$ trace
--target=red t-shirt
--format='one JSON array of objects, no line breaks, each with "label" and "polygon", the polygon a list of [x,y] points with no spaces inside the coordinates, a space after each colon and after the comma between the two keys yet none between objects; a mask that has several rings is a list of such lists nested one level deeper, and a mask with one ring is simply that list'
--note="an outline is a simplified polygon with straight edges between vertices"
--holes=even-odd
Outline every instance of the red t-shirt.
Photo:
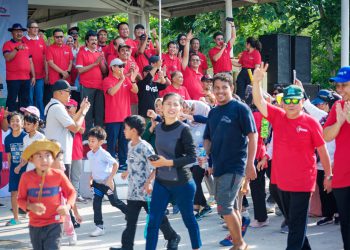
[{"label": "red t-shirt", "polygon": [[[53,44],[47,48],[46,57],[46,59],[49,63],[49,61],[53,61],[59,68],[65,71],[68,70],[70,63],[73,59],[73,55],[72,50],[69,46],[65,45],[59,46],[55,44]],[[50,85],[53,85],[57,80],[61,79],[61,77],[58,72],[49,66],[49,81]],[[70,77],[68,77],[67,81],[71,83]],[[84,49],[80,49],[80,51],[82,50]]]},{"label": "red t-shirt", "polygon": [[259,51],[255,49],[251,52],[247,51],[248,50],[243,51],[239,60],[240,65],[241,63],[242,68],[250,68],[254,69],[257,64],[261,65],[261,56]]},{"label": "red t-shirt", "polygon": [[221,49],[216,47],[213,48],[209,50],[209,57],[212,63],[213,67],[214,74],[216,74],[222,72],[231,72],[232,70],[232,64],[230,56],[231,48],[231,46],[229,42],[223,53],[221,57],[215,62],[213,59],[214,56],[219,53]]},{"label": "red t-shirt", "polygon": [[192,100],[198,100],[202,97],[204,96],[203,91],[203,87],[201,81],[201,79],[203,75],[199,72],[198,73],[196,72],[191,68],[187,66],[183,73],[184,80],[183,85],[187,90],[189,95]]},{"label": "red t-shirt", "polygon": [[32,39],[28,36],[23,36],[22,41],[29,47],[29,51],[32,56],[32,60],[34,65],[36,79],[40,79],[45,78],[45,63],[44,65],[46,46],[45,41],[41,38],[36,39]]},{"label": "red t-shirt", "polygon": [[[87,88],[102,89],[102,78],[103,80],[102,73],[100,67],[100,65],[97,65],[85,72],[80,74],[80,81],[81,85]],[[80,49],[77,55],[76,64],[76,68],[86,67],[87,66],[94,63],[98,58],[101,54],[101,52],[96,50],[97,51],[91,52],[86,46],[84,49]]]},{"label": "red t-shirt", "polygon": [[[350,146],[350,125],[346,120],[340,129],[340,131],[335,139],[336,147],[334,157],[334,161],[333,172],[334,176],[332,182],[333,188],[342,188],[350,186],[350,161],[348,157]],[[325,128],[332,125],[337,122],[336,113],[336,104],[334,104],[330,112],[326,122],[324,126]],[[344,107],[345,101],[340,101],[342,107]]]},{"label": "red t-shirt", "polygon": [[261,159],[265,156],[266,150],[266,146],[265,146],[263,138],[261,136],[261,128],[263,116],[262,115],[260,112],[256,111],[257,112],[253,112],[254,121],[255,121],[258,133],[258,137],[257,150],[255,158],[256,159],[260,160]]},{"label": "red t-shirt", "polygon": [[149,65],[149,58],[157,54],[157,50],[155,49],[148,49],[144,51],[144,54],[140,54],[136,55],[135,60],[140,70],[142,71],[145,66]]},{"label": "red t-shirt", "polygon": [[135,56],[135,55],[138,49],[138,47],[134,40],[133,40],[129,38],[124,41],[124,42],[131,47],[131,54],[134,58]]},{"label": "red t-shirt", "polygon": [[285,111],[268,103],[268,115],[267,120],[272,124],[274,136],[273,137],[272,178],[272,183],[275,183],[282,191],[303,192],[310,192],[315,190],[315,185],[317,173],[315,149],[325,144],[322,134],[322,128],[319,122],[307,114],[303,113],[297,119],[288,119],[286,116]]},{"label": "red t-shirt", "polygon": [[[76,132],[78,133],[75,133],[73,140],[72,160],[79,160],[83,159],[83,151],[82,134],[80,132]],[[84,119],[82,126],[82,128],[85,128],[85,121]]]},{"label": "red t-shirt", "polygon": [[201,74],[204,74],[204,70],[205,71],[208,69],[207,58],[204,54],[198,51],[196,54],[200,57],[201,65],[200,63],[199,70]]},{"label": "red t-shirt", "polygon": [[110,46],[106,44],[105,46],[100,46],[99,44],[98,49],[98,51],[103,52],[105,56],[106,57],[107,57],[110,50],[109,47]]},{"label": "red t-shirt", "polygon": [[[140,72],[140,70],[134,58],[133,57],[129,57],[131,58],[126,62],[124,70],[124,73],[125,75],[129,73],[129,70],[132,64],[135,64],[136,66],[135,70],[138,72]],[[131,104],[138,104],[138,95],[134,93],[131,93],[130,100]],[[130,77],[126,77],[130,80],[131,83],[131,81]]]},{"label": "red t-shirt", "polygon": [[176,93],[180,95],[184,100],[191,100],[191,99],[185,86],[180,86],[180,88],[176,88],[172,85],[169,85],[166,89],[159,92],[159,96],[162,97],[169,93]]},{"label": "red t-shirt", "polygon": [[[137,48],[138,48],[139,44],[140,44],[140,40],[135,39],[133,40]],[[149,45],[149,49],[154,49],[154,46],[152,41],[150,41]]]},{"label": "red t-shirt", "polygon": [[163,67],[165,65],[167,68],[166,72],[169,79],[171,79],[171,73],[175,71],[181,71],[182,67],[180,59],[176,56],[175,56],[172,58],[170,58],[169,54],[165,53],[167,54],[162,54]]},{"label": "red t-shirt", "polygon": [[25,44],[21,42],[16,42],[16,41],[12,39],[4,43],[2,51],[3,51],[3,55],[9,52],[12,52],[16,47],[20,45],[24,45],[25,48],[23,50],[19,50],[11,61],[6,61],[6,80],[26,80],[30,79],[30,62],[29,58],[31,58],[31,53],[30,55],[29,47]]},{"label": "red t-shirt", "polygon": [[125,118],[131,115],[131,105],[130,101],[132,85],[130,80],[126,77],[120,88],[113,96],[107,93],[108,89],[113,87],[120,81],[111,74],[103,80],[103,88],[105,99],[105,123],[123,122]]}]

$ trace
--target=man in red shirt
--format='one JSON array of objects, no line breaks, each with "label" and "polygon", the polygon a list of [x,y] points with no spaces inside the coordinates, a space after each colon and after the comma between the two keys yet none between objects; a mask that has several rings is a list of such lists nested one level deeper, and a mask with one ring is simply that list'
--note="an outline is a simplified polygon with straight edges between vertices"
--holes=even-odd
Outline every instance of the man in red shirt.
[{"label": "man in red shirt", "polygon": [[8,94],[7,96],[6,105],[9,111],[13,111],[18,110],[16,103],[18,98],[20,107],[26,107],[30,105],[30,85],[35,86],[35,78],[36,78],[31,54],[27,45],[22,42],[23,35],[23,31],[27,30],[20,25],[22,24],[16,23],[12,25],[13,26],[7,30],[12,33],[12,39],[4,43],[3,48],[3,55],[5,59],[6,63],[6,78]]},{"label": "man in red shirt", "polygon": [[73,58],[72,49],[63,43],[64,34],[62,29],[56,29],[53,31],[54,43],[47,48],[46,55],[46,59],[48,66],[49,84],[45,90],[45,98],[44,103],[48,102],[52,97],[53,93],[52,88],[53,84],[58,80],[61,79],[65,80],[70,83],[71,79],[70,78],[71,68],[72,70]]},{"label": "man in red shirt", "polygon": [[100,30],[99,28],[97,32],[98,42],[98,50],[103,52],[106,59],[108,57],[109,49],[109,47],[107,43],[108,38],[108,34],[106,29],[102,28]]},{"label": "man in red shirt", "polygon": [[171,41],[167,44],[168,52],[163,54],[162,53],[162,58],[163,64],[166,68],[166,73],[168,78],[171,79],[171,74],[176,71],[180,71],[181,69],[182,68],[180,59],[177,56],[178,46],[176,42],[172,41]]},{"label": "man in red shirt", "polygon": [[198,100],[202,97],[204,96],[203,91],[203,87],[201,81],[201,79],[203,75],[199,72],[199,68],[201,63],[199,55],[195,54],[193,54],[189,55],[189,51],[190,43],[193,37],[191,30],[187,35],[186,38],[186,43],[184,49],[183,57],[182,62],[182,70],[184,77],[184,82],[183,84],[186,88],[192,100]]},{"label": "man in red shirt", "polygon": [[119,34],[119,36],[123,39],[125,44],[130,46],[131,54],[134,58],[136,51],[137,53],[137,45],[133,39],[129,38],[130,30],[129,32],[129,27],[128,23],[124,22],[122,22],[118,24],[117,27]]},{"label": "man in red shirt", "polygon": [[86,133],[94,126],[103,126],[104,118],[104,113],[100,111],[104,109],[104,97],[102,89],[102,85],[103,75],[107,73],[107,69],[105,60],[104,56],[102,52],[98,50],[98,43],[97,34],[92,31],[88,31],[85,37],[86,46],[80,49],[77,55],[76,67],[80,75],[79,81],[82,86],[81,91],[81,99],[87,97],[91,104],[91,107],[85,118],[86,124]]},{"label": "man in red shirt", "polygon": [[208,66],[207,62],[207,58],[204,54],[200,52],[200,42],[199,38],[192,38],[190,42],[190,53],[194,53],[198,55],[200,57],[201,63],[200,61],[199,71],[202,75],[206,75],[207,73]]},{"label": "man in red shirt", "polygon": [[31,105],[33,104],[39,109],[40,113],[40,118],[43,119],[44,117],[44,105],[43,101],[44,87],[44,79],[47,83],[48,79],[47,70],[45,57],[46,45],[44,40],[38,36],[39,28],[37,21],[28,21],[27,27],[28,31],[27,35],[22,38],[22,40],[29,48],[30,54],[32,55],[32,59],[35,71],[36,81],[35,85],[31,87],[30,92],[30,97]]},{"label": "man in red shirt", "polygon": [[350,249],[350,213],[349,215],[350,207],[350,176],[349,157],[348,157],[350,145],[350,66],[345,66],[340,69],[336,77],[331,78],[330,80],[338,85],[338,88],[342,94],[343,100],[337,102],[333,105],[326,122],[324,126],[324,137],[326,141],[331,141],[335,139],[336,146],[335,150],[333,171],[334,169],[334,177],[332,181],[333,192],[336,199],[338,211],[339,213],[342,237],[344,245],[344,249]]},{"label": "man in red shirt", "polygon": [[255,69],[252,82],[253,86],[253,95],[254,103],[261,113],[272,124],[274,136],[273,143],[273,159],[272,166],[271,181],[278,186],[282,204],[285,211],[285,216],[288,221],[289,231],[287,245],[287,249],[311,249],[306,234],[307,220],[309,203],[311,192],[315,191],[316,176],[317,172],[315,150],[316,148],[325,172],[324,186],[327,191],[331,191],[331,184],[332,172],[329,154],[322,136],[322,128],[318,121],[307,114],[303,112],[304,95],[302,89],[295,85],[291,85],[284,89],[283,103],[283,109],[269,104],[263,97],[261,82],[266,72],[268,66],[262,63],[260,68]]},{"label": "man in red shirt", "polygon": [[156,45],[158,49],[152,49],[150,48],[151,40],[147,33],[146,34],[142,34],[140,37],[140,41],[138,47],[138,51],[135,55],[135,60],[137,63],[139,68],[142,69],[146,66],[150,65],[149,60],[152,56],[159,55],[159,43],[157,39],[157,34],[152,34],[155,40]]},{"label": "man in red shirt", "polygon": [[103,88],[105,99],[105,123],[107,135],[107,151],[116,159],[116,147],[118,141],[118,158],[120,166],[119,169],[126,170],[127,148],[127,141],[124,134],[124,127],[123,122],[125,118],[131,114],[130,102],[131,98],[131,93],[137,94],[138,88],[135,80],[137,75],[137,71],[131,71],[130,79],[124,75],[125,62],[117,58],[111,61],[110,66],[110,72],[108,77],[103,80]]},{"label": "man in red shirt", "polygon": [[224,72],[232,74],[232,64],[230,54],[232,46],[233,47],[236,37],[236,32],[235,27],[233,21],[231,24],[231,37],[227,44],[226,42],[225,44],[224,38],[224,34],[221,32],[216,32],[213,36],[214,41],[216,45],[216,46],[209,50],[209,57],[212,63],[213,67],[214,74],[221,73],[219,72]]}]

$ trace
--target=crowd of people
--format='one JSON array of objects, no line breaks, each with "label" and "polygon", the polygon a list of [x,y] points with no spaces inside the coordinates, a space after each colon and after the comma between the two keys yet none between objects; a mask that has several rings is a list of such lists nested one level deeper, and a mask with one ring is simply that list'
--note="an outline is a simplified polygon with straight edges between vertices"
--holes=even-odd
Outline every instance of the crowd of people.
[{"label": "crowd of people", "polygon": [[[83,158],[89,162],[93,195],[94,229],[89,236],[94,237],[102,236],[105,232],[101,207],[103,198],[107,196],[110,204],[125,213],[126,227],[122,235],[122,247],[112,249],[133,250],[137,222],[141,207],[147,211],[146,250],[156,250],[159,228],[168,242],[167,249],[176,250],[182,237],[172,228],[167,216],[169,202],[181,215],[189,234],[192,249],[200,249],[202,244],[198,222],[212,212],[212,204],[216,202],[218,213],[229,233],[219,244],[235,250],[246,250],[250,248],[243,238],[249,225],[258,229],[269,225],[265,185],[265,174],[270,178],[268,203],[276,204],[284,219],[280,231],[288,234],[287,250],[312,249],[306,236],[307,219],[311,196],[318,184],[323,217],[316,225],[339,223],[345,250],[350,250],[350,169],[346,159],[346,151],[350,145],[350,67],[343,67],[331,81],[335,83],[336,92],[322,89],[316,99],[310,101],[299,80],[284,88],[277,86],[271,95],[262,90],[261,83],[268,68],[261,60],[259,40],[249,37],[246,41],[246,50],[239,55],[238,62],[231,59],[231,49],[235,45],[236,33],[234,22],[228,22],[231,26],[231,37],[226,39],[221,31],[213,35],[214,47],[209,50],[208,56],[213,68],[214,77],[208,74],[208,59],[200,50],[200,41],[191,31],[178,35],[177,40],[168,43],[166,52],[162,53],[156,31],[147,32],[142,24],[137,24],[134,29],[135,40],[131,38],[128,23],[122,22],[117,25],[119,36],[108,43],[108,31],[104,28],[84,34],[84,44],[79,44],[79,27],[69,28],[67,36],[62,29],[53,29],[53,43],[44,41],[36,21],[28,21],[27,28],[17,23],[8,29],[13,38],[2,46],[6,64],[6,79],[8,94],[6,105],[0,112],[1,129],[6,131],[10,128],[2,149],[7,154],[10,173],[9,187],[13,216],[5,225],[10,226],[20,224],[19,212],[28,213],[30,238],[34,249],[59,249],[63,231],[72,246],[78,243],[76,230],[82,221],[76,202],[86,202],[80,192]],[[118,198],[114,177],[119,170],[128,182],[127,204]],[[246,196],[250,190],[253,203],[254,221],[250,222]],[[202,188],[203,179],[211,196],[207,201]],[[241,68],[236,81],[232,75],[233,65]],[[91,150],[84,156],[84,140]]]}]

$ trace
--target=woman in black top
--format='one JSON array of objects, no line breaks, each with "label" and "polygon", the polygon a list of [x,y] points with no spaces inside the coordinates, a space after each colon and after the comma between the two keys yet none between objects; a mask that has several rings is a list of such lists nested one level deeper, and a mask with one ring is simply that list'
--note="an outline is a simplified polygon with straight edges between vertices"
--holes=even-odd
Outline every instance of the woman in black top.
[{"label": "woman in black top", "polygon": [[193,140],[189,127],[183,123],[178,119],[182,110],[182,99],[178,94],[170,93],[163,96],[163,110],[164,122],[158,124],[155,130],[156,136],[156,148],[159,155],[159,159],[150,163],[156,168],[156,176],[153,190],[147,231],[146,250],[155,250],[157,245],[159,227],[171,197],[175,199],[189,233],[191,241],[192,249],[199,249],[201,245],[200,233],[198,225],[193,213],[193,205],[196,186],[191,174],[190,167],[196,160],[195,146]]}]

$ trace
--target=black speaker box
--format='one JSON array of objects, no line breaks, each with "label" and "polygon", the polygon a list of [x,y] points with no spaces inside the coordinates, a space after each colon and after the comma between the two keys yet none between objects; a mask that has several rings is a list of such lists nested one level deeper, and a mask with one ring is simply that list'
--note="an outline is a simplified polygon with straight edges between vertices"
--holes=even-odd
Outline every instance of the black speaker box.
[{"label": "black speaker box", "polygon": [[291,52],[291,59],[292,57],[291,65],[292,69],[296,70],[296,75],[299,80],[304,83],[310,83],[311,81],[311,39],[310,37],[302,36],[292,36],[291,41],[292,41]]}]

